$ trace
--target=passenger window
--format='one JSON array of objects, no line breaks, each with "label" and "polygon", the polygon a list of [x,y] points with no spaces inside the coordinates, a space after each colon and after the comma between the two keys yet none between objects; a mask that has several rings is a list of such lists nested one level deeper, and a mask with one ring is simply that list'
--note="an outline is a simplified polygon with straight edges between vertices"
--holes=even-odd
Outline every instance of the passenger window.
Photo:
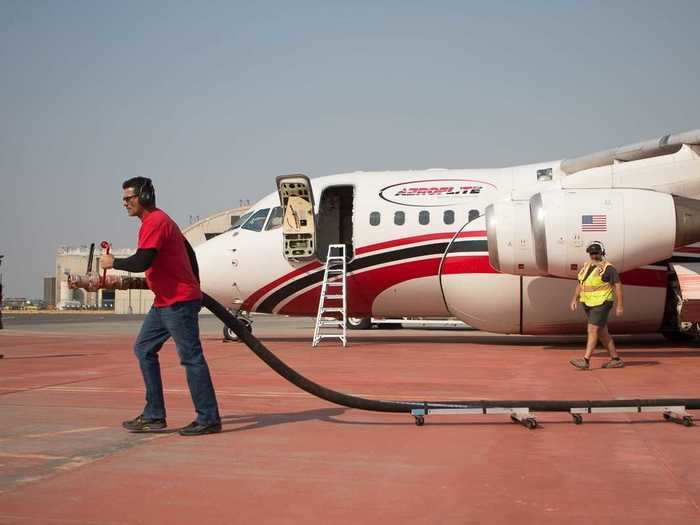
[{"label": "passenger window", "polygon": [[443,218],[445,224],[453,224],[455,219],[454,211],[450,210],[446,210],[444,213]]},{"label": "passenger window", "polygon": [[281,227],[283,219],[283,209],[280,207],[276,207],[272,209],[272,211],[269,220],[265,229],[270,230],[275,229]]},{"label": "passenger window", "polygon": [[394,215],[394,221],[395,225],[399,225],[400,226],[405,224],[405,213],[402,211],[396,211]]},{"label": "passenger window", "polygon": [[374,226],[378,226],[380,223],[380,212],[370,212],[369,221],[370,225]]},{"label": "passenger window", "polygon": [[262,231],[266,219],[269,212],[269,208],[265,208],[253,213],[247,221],[243,224],[242,229],[247,230],[258,232]]},{"label": "passenger window", "polygon": [[423,225],[427,225],[430,221],[430,216],[429,211],[425,210],[423,210],[419,212],[419,216],[418,218],[419,224]]},{"label": "passenger window", "polygon": [[468,217],[468,221],[470,222],[476,219],[480,216],[480,212],[478,210],[474,209],[473,209],[469,211]]}]

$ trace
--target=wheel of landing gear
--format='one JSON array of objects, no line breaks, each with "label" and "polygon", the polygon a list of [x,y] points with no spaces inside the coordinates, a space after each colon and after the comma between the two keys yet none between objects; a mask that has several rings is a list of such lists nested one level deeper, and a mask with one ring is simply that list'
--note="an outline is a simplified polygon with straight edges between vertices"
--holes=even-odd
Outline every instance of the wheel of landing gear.
[{"label": "wheel of landing gear", "polygon": [[581,415],[579,414],[575,414],[573,415],[574,423],[577,425],[579,425],[583,423],[583,419]]},{"label": "wheel of landing gear", "polygon": [[[228,327],[229,326],[223,325],[223,337],[225,341],[238,341],[239,339],[235,332]],[[252,325],[247,319],[241,318],[239,320],[244,326],[248,331],[252,333]]]},{"label": "wheel of landing gear", "polygon": [[415,419],[415,424],[418,426],[423,426],[425,422],[424,417],[425,416],[416,416]]},{"label": "wheel of landing gear", "polygon": [[238,340],[238,337],[231,329],[224,325],[223,328],[223,339],[226,341],[234,341]]},{"label": "wheel of landing gear", "polygon": [[683,425],[687,427],[693,426],[694,422],[692,417],[690,416],[684,416],[682,420]]},{"label": "wheel of landing gear", "polygon": [[535,429],[537,426],[537,421],[533,418],[527,418],[525,422],[526,427],[529,429]]},{"label": "wheel of landing gear", "polygon": [[353,330],[366,330],[371,328],[371,318],[347,317],[346,324],[346,328]]}]

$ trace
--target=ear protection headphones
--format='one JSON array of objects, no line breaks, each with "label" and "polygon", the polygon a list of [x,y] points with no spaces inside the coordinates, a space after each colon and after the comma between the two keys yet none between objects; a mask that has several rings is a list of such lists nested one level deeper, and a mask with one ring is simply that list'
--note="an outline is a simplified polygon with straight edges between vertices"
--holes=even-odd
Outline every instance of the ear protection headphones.
[{"label": "ear protection headphones", "polygon": [[150,178],[145,178],[144,182],[139,189],[138,197],[139,203],[143,206],[148,207],[155,206],[156,199],[155,198],[155,192],[153,184]]},{"label": "ear protection headphones", "polygon": [[600,251],[601,255],[604,256],[606,255],[606,252],[604,244],[600,241],[594,240],[587,246],[586,251],[589,254],[594,253]]}]

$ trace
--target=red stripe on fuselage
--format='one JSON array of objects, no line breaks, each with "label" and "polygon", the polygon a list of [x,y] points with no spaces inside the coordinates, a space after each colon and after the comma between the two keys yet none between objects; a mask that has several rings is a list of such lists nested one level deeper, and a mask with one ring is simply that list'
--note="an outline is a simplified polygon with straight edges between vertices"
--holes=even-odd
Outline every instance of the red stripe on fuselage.
[{"label": "red stripe on fuselage", "polygon": [[[415,278],[429,276],[438,274],[441,257],[435,257],[430,259],[404,263],[400,262],[374,270],[365,270],[358,274],[348,276],[348,297],[359,300],[357,304],[348,304],[348,311],[358,314],[368,308],[367,313],[371,312],[371,305],[376,296],[386,288],[379,289],[383,281],[378,282],[376,287],[367,281],[369,275],[374,276],[375,272],[387,268],[391,271],[397,270],[392,284],[387,284],[386,287]],[[442,270],[444,274],[489,274],[498,273],[490,265],[487,255],[459,255],[453,254],[446,258]],[[310,271],[323,268],[319,262],[315,261],[286,274],[261,288],[249,296],[243,303],[243,310],[249,310],[267,294],[276,288]],[[402,238],[360,247],[355,251],[356,255],[364,254],[389,248],[429,241],[455,238],[455,233],[445,232]],[[656,287],[663,287],[667,286],[665,270],[656,270],[641,268],[621,273],[622,284]],[[300,295],[283,308],[280,313],[300,315],[314,313],[318,305],[320,282],[316,287]],[[421,269],[434,268],[433,273],[421,274],[411,278],[413,269],[408,272],[400,271],[401,266],[415,264]],[[485,230],[460,232],[456,238],[482,237],[486,235]],[[366,288],[352,286],[352,282],[360,278]],[[306,303],[312,296],[316,297],[306,307]],[[298,310],[303,305],[303,310]]]},{"label": "red stripe on fuselage", "polygon": [[241,309],[248,312],[256,302],[266,294],[289,280],[313,270],[321,267],[321,263],[317,261],[313,261],[284,275],[259,289],[249,296],[246,299],[243,303]]},{"label": "red stripe on fuselage", "polygon": [[[430,259],[423,259],[394,264],[364,271],[357,274],[347,275],[347,309],[349,315],[365,316],[370,314],[373,302],[380,293],[390,287],[403,282],[423,277],[437,276],[441,255]],[[316,312],[319,303],[321,282],[296,297],[283,307],[278,313],[292,315],[308,315]]]},{"label": "red stripe on fuselage", "polygon": [[[314,261],[288,273],[269,283],[262,287],[246,298],[242,305],[241,309],[245,311],[249,310],[266,294],[296,277],[315,269],[323,267],[318,261]],[[439,239],[451,239],[455,236],[455,232],[446,232],[442,233],[428,234],[423,235],[407,237],[360,247],[355,250],[355,255],[365,254],[370,252],[392,247]],[[480,231],[468,231],[459,233],[458,238],[467,237],[477,237],[486,235],[486,230]]]},{"label": "red stripe on fuselage", "polygon": [[[408,261],[366,270],[347,277],[347,303],[348,315],[359,316],[369,316],[372,312],[372,304],[378,295],[390,287],[409,280],[438,275],[441,257],[437,256],[430,259]],[[443,274],[494,274],[498,273],[490,266],[488,256],[482,255],[448,256],[443,266]],[[288,302],[278,313],[289,315],[310,315],[317,311],[320,295],[321,282]],[[666,287],[666,274],[664,270],[636,269],[621,274],[622,284],[652,287]],[[439,282],[435,279],[436,293],[440,293]],[[574,279],[570,279],[572,283],[572,290],[575,283]]]},{"label": "red stripe on fuselage", "polygon": [[665,269],[659,269],[659,270],[644,268],[637,268],[620,274],[622,284],[631,285],[653,287],[667,287],[667,273]]},{"label": "red stripe on fuselage", "polygon": [[490,265],[488,256],[482,255],[451,255],[444,260],[442,271],[443,275],[460,274],[491,274],[498,273]]},{"label": "red stripe on fuselage", "polygon": [[[457,256],[451,255],[445,259],[443,266],[443,274],[460,274],[477,273],[481,274],[498,273],[491,266],[489,262],[488,256]],[[661,269],[658,270],[645,268],[638,268],[621,273],[620,276],[622,284],[628,285],[654,287],[667,287],[667,282],[666,271]],[[546,276],[552,278],[565,278],[553,276]]]}]

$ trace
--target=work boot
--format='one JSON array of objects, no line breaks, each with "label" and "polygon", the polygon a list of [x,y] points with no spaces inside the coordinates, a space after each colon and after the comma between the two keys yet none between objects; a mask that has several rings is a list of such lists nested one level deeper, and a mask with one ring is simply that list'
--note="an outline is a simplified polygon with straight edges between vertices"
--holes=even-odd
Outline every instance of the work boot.
[{"label": "work boot", "polygon": [[140,415],[133,420],[125,421],[122,424],[123,428],[130,432],[137,433],[143,433],[160,431],[166,428],[167,424],[165,419],[154,419],[146,418],[142,415]]},{"label": "work boot", "polygon": [[221,423],[205,424],[201,424],[195,421],[179,430],[179,434],[183,436],[193,436],[217,433],[219,433],[222,431],[222,427]]},{"label": "work boot", "polygon": [[575,359],[570,360],[570,363],[575,367],[579,369],[587,370],[590,369],[590,362],[583,358],[577,358]]},{"label": "work boot", "polygon": [[602,368],[622,368],[625,366],[623,361],[620,359],[613,359],[609,361],[602,365]]}]

